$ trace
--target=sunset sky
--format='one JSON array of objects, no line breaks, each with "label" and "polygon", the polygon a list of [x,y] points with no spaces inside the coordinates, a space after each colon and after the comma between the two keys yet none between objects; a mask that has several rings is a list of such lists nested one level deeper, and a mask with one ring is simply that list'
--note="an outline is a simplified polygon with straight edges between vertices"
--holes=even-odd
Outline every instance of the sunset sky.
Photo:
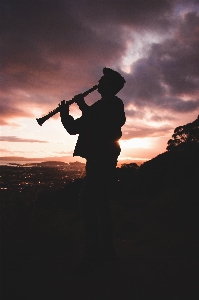
[{"label": "sunset sky", "polygon": [[[12,156],[31,158],[43,158],[56,157],[66,161],[85,160],[71,157],[78,136],[70,136],[63,127],[58,114],[44,123],[41,128],[35,120],[56,108],[61,99],[70,100],[74,95],[85,91],[98,83],[104,67],[110,67],[120,72],[126,80],[126,85],[118,95],[124,102],[127,120],[123,128],[123,136],[120,143],[122,148],[121,154],[119,158],[120,162],[143,161],[148,160],[165,151],[168,141],[171,137],[175,127],[194,121],[199,114],[199,0],[188,0],[82,0],[0,0],[0,11],[1,37],[0,60],[1,64],[0,125],[1,157]],[[101,98],[96,90],[84,99],[90,105]],[[75,118],[81,116],[75,104],[70,107],[71,113]]]}]

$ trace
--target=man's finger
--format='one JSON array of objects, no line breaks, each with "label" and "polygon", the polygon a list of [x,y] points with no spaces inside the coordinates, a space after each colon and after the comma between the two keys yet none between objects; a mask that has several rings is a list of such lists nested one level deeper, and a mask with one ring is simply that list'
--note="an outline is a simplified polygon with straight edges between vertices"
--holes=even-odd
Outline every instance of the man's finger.
[{"label": "man's finger", "polygon": [[72,100],[74,100],[76,102],[83,100],[84,98],[82,94],[77,94],[79,95],[75,95]]}]

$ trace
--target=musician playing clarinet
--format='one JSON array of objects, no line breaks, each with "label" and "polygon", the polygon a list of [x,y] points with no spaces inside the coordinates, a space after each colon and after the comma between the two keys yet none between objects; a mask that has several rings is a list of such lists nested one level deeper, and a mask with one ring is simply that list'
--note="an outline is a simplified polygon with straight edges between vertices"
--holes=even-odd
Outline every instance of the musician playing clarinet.
[{"label": "musician playing clarinet", "polygon": [[82,94],[76,95],[73,99],[77,104],[82,112],[82,116],[75,120],[69,113],[69,105],[63,100],[60,105],[60,115],[62,124],[69,134],[73,135],[79,134],[73,156],[80,156],[86,159],[86,176],[84,184],[79,197],[85,235],[85,256],[75,270],[80,273],[84,274],[94,267],[103,263],[116,257],[113,241],[112,222],[112,218],[110,206],[110,195],[115,177],[115,172],[117,164],[117,160],[121,150],[118,142],[122,135],[121,128],[126,121],[123,102],[116,95],[123,87],[125,82],[124,78],[117,72],[109,68],[103,68],[103,75],[99,81],[98,87],[97,91],[101,94],[101,99],[89,107],[85,102]]}]

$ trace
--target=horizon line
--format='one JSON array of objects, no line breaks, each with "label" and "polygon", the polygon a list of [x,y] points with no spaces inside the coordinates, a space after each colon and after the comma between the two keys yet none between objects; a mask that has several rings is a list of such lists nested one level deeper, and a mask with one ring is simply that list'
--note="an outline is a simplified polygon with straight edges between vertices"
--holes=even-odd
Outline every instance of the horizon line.
[{"label": "horizon line", "polygon": [[[60,161],[65,162],[67,163],[76,161],[78,162],[82,162],[87,159],[85,159],[77,157],[64,156],[58,157],[59,156],[47,157],[37,157],[39,158],[32,157],[14,156],[0,156],[0,161],[34,161],[39,161],[43,162],[50,161]],[[145,159],[139,158],[134,158],[130,159],[128,158],[126,159],[118,159],[118,164],[122,164],[136,162],[141,164],[151,159],[147,158]]]}]

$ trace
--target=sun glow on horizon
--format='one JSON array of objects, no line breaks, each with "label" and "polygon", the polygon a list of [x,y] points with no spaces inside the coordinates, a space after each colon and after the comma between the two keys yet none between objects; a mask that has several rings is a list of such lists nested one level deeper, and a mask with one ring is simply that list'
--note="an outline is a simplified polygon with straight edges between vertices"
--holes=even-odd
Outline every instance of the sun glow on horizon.
[{"label": "sun glow on horizon", "polygon": [[150,138],[132,138],[134,139],[124,140],[119,141],[119,143],[122,149],[123,148],[131,148],[135,149],[140,148],[151,148],[152,146],[152,142]]}]

